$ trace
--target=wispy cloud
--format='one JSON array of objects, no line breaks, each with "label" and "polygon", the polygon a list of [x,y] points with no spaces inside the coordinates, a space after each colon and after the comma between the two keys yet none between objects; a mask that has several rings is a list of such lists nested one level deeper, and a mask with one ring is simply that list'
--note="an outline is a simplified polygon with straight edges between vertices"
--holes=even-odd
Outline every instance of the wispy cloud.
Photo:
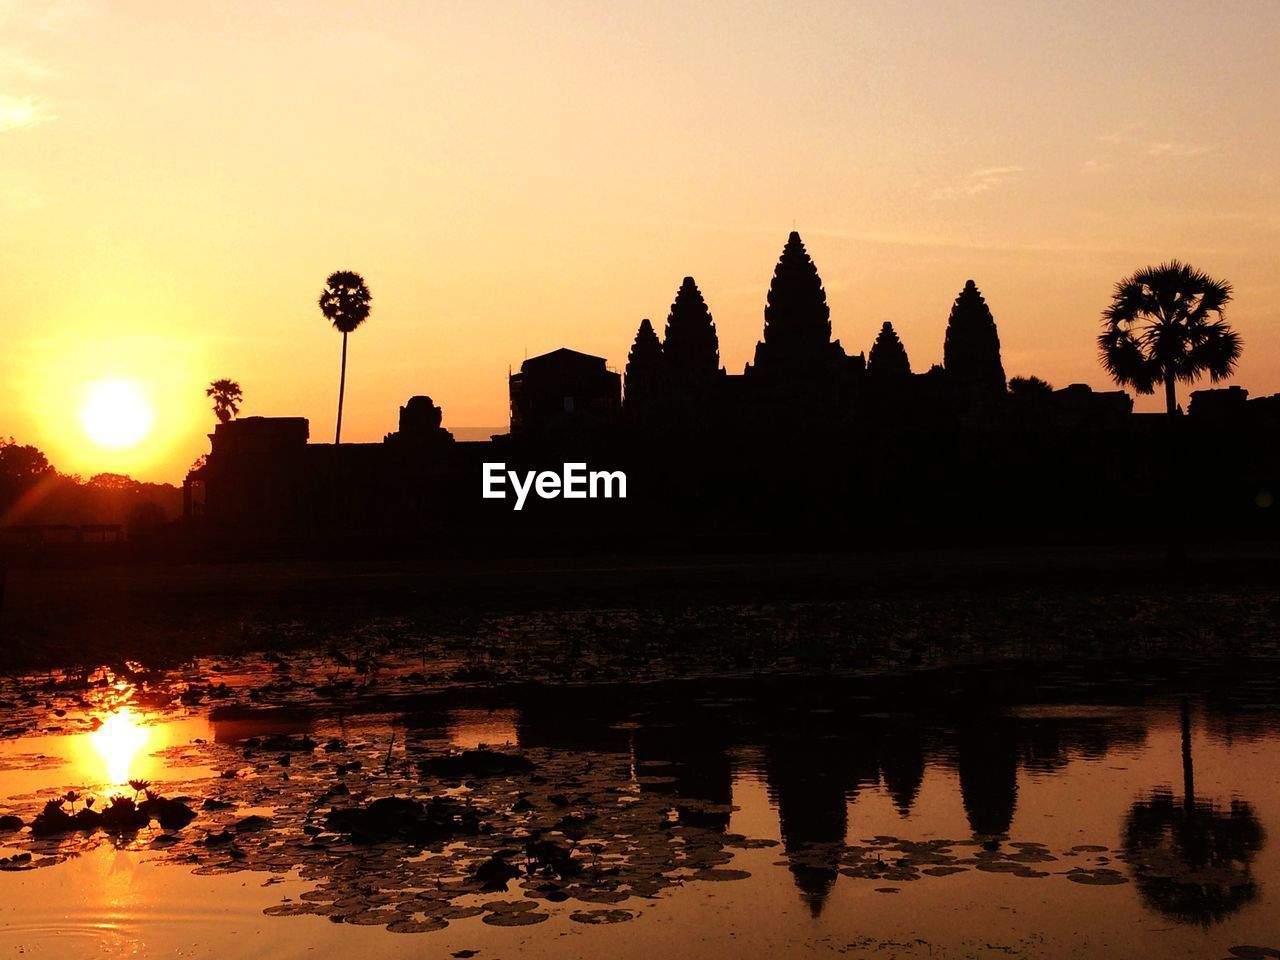
[{"label": "wispy cloud", "polygon": [[1165,141],[1167,142],[1153,142],[1147,145],[1146,153],[1150,156],[1157,157],[1166,157],[1183,158],[1197,156],[1209,152],[1211,146],[1187,143]]},{"label": "wispy cloud", "polygon": [[993,253],[1039,254],[1095,254],[1099,252],[1128,251],[1127,247],[1104,244],[1060,242],[1042,243],[976,239],[967,235],[943,235],[923,233],[900,233],[822,227],[805,231],[807,235],[820,236],[884,246],[945,250],[978,251]]},{"label": "wispy cloud", "polygon": [[1184,159],[1204,155],[1212,150],[1213,146],[1180,140],[1152,140],[1145,136],[1126,133],[1113,133],[1096,137],[1097,142],[1105,146],[1100,152],[1084,160],[1081,166],[1081,173],[1086,175],[1103,173],[1119,166],[1130,166],[1142,157],[1164,159]]},{"label": "wispy cloud", "polygon": [[939,200],[952,199],[958,197],[978,195],[987,192],[1008,181],[1015,178],[1025,170],[1022,166],[1006,165],[975,170],[969,174],[958,184],[937,189],[932,195],[932,199]]},{"label": "wispy cloud", "polygon": [[0,132],[27,128],[53,118],[40,99],[31,96],[23,97],[12,97],[0,93]]}]

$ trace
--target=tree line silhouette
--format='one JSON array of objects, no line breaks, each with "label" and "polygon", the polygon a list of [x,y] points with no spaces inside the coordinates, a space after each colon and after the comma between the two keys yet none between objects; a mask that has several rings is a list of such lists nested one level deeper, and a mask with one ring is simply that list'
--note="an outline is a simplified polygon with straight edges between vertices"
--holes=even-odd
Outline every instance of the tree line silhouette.
[{"label": "tree line silhouette", "polygon": [[38,448],[0,437],[0,529],[19,528],[11,533],[22,543],[21,528],[34,526],[61,527],[92,525],[117,525],[136,539],[156,534],[162,525],[182,515],[182,492],[172,485],[141,482],[118,473],[100,473],[87,478],[58,471]]}]

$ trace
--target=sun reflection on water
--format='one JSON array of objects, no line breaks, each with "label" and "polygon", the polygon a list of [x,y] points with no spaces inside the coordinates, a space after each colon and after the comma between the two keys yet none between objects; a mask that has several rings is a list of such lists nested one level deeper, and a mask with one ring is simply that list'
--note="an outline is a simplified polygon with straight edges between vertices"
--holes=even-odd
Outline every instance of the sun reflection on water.
[{"label": "sun reflection on water", "polygon": [[102,782],[114,785],[125,785],[131,777],[136,760],[150,741],[152,733],[151,728],[140,723],[133,711],[126,707],[107,716],[99,728],[89,735],[89,739],[97,756],[103,776]]}]

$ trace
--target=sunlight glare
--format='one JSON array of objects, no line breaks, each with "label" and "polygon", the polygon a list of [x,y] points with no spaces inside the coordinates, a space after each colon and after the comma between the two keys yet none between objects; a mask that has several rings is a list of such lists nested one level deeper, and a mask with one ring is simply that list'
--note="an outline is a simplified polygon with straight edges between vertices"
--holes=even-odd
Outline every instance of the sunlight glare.
[{"label": "sunlight glare", "polygon": [[123,709],[108,716],[99,728],[89,736],[106,772],[106,781],[113,785],[123,785],[128,782],[135,759],[150,739],[150,730],[139,723],[130,710]]},{"label": "sunlight glare", "polygon": [[143,394],[137,381],[122,379],[107,379],[89,384],[80,410],[82,427],[87,435],[99,446],[112,449],[127,448],[136,445],[149,434],[154,419],[152,410]]}]

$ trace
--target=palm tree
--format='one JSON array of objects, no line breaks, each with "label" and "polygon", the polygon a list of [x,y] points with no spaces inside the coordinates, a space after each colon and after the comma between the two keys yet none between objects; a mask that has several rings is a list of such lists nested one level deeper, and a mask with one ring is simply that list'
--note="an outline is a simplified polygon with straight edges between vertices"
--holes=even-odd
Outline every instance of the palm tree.
[{"label": "palm tree", "polygon": [[1101,362],[1119,385],[1132,387],[1140,394],[1151,394],[1159,383],[1164,385],[1167,414],[1177,415],[1176,382],[1190,383],[1206,373],[1214,383],[1231,374],[1242,351],[1241,338],[1224,322],[1223,309],[1232,297],[1231,285],[1175,260],[1159,266],[1144,268],[1117,283],[1112,302],[1103,315],[1103,333],[1097,338]]},{"label": "palm tree", "polygon": [[206,391],[206,396],[212,398],[214,403],[213,410],[219,422],[225,423],[234,418],[238,411],[243,394],[240,384],[230,379],[224,378],[212,381]]},{"label": "palm tree", "polygon": [[1190,707],[1185,697],[1180,704],[1183,793],[1180,801],[1168,786],[1157,787],[1132,803],[1122,830],[1123,848],[1141,899],[1150,907],[1177,920],[1206,926],[1223,921],[1259,896],[1260,887],[1252,872],[1252,864],[1265,845],[1266,835],[1249,801],[1234,796],[1226,805],[1196,795],[1193,764]]},{"label": "palm tree", "polygon": [[363,278],[353,271],[336,271],[327,278],[326,285],[318,301],[322,314],[343,334],[342,349],[342,359],[335,440],[335,444],[340,443],[347,353],[347,337],[369,317],[371,294]]}]

